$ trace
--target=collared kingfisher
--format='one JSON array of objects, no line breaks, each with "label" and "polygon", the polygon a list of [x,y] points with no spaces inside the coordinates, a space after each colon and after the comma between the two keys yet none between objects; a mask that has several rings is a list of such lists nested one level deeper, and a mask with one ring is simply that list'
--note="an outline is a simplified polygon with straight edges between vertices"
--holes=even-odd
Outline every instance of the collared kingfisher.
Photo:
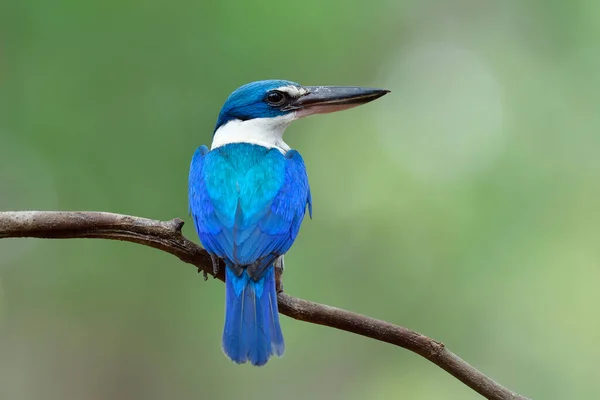
[{"label": "collared kingfisher", "polygon": [[264,365],[273,354],[281,358],[284,352],[284,341],[279,321],[274,266],[293,244],[307,209],[312,219],[312,204],[306,169],[302,157],[284,142],[283,133],[292,121],[309,115],[343,110],[369,102],[387,94],[387,90],[355,87],[307,86],[284,80],[266,80],[249,83],[235,90],[224,103],[217,120],[210,150],[205,146],[198,147],[192,159],[189,176],[189,206],[200,241],[213,259],[213,266],[218,269],[218,257],[225,261],[225,322],[222,337],[222,350],[232,361],[239,364],[247,362],[257,366]]}]

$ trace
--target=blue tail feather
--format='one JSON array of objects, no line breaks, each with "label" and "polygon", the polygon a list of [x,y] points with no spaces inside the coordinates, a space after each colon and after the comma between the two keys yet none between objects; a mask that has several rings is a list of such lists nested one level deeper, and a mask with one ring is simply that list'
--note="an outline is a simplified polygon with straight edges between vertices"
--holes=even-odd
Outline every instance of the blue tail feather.
[{"label": "blue tail feather", "polygon": [[226,308],[225,323],[222,340],[222,347],[225,354],[235,363],[244,363],[248,361],[253,365],[260,366],[265,364],[272,355],[283,356],[285,346],[282,332],[280,327],[275,286],[275,278],[274,269],[271,265],[266,271],[263,277],[258,281],[251,280],[245,269],[239,277],[227,266],[226,271]]}]

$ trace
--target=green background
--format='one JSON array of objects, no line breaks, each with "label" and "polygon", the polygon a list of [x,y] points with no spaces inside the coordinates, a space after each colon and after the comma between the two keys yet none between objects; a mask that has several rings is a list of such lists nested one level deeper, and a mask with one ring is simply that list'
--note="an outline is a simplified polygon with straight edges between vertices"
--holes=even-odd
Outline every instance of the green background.
[{"label": "green background", "polygon": [[[600,112],[600,3],[593,1],[347,1],[257,2],[166,0],[145,1],[3,0],[0,4],[0,210],[101,210],[161,219],[186,217],[186,236],[198,241],[187,213],[187,172],[195,147],[209,143],[216,116],[227,95],[239,85],[258,79],[283,78],[311,85],[355,85],[385,87],[393,92],[377,102],[347,112],[297,121],[286,133],[286,141],[304,155],[312,188],[315,219],[307,220],[286,259],[285,288],[292,295],[341,307],[404,325],[444,342],[451,350],[511,389],[537,399],[589,399],[600,394],[598,365],[600,254]],[[225,289],[219,281],[204,282],[193,268],[162,252],[127,243],[85,240],[1,240],[0,245],[0,399],[25,399],[479,399],[478,395],[440,369],[408,351],[350,334],[281,317],[287,346],[285,357],[259,369],[231,364],[220,351]]]}]

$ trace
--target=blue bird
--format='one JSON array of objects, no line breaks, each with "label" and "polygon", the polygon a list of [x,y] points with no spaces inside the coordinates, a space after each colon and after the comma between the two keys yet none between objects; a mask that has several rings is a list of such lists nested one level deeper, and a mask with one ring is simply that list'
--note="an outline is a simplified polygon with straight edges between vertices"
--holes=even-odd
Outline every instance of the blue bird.
[{"label": "blue bird", "polygon": [[225,261],[226,301],[222,348],[225,354],[234,362],[239,364],[247,362],[257,366],[264,365],[272,355],[282,356],[284,352],[284,341],[278,315],[274,265],[290,248],[296,238],[307,208],[312,219],[312,200],[306,170],[302,157],[284,142],[283,133],[291,122],[305,116],[342,110],[372,101],[386,94],[387,90],[354,87],[304,86],[286,80],[266,80],[247,84],[234,91],[225,102],[218,117],[210,150],[205,146],[198,147],[192,159],[189,176],[189,205],[200,240],[213,259],[214,267],[218,268],[218,257]]}]

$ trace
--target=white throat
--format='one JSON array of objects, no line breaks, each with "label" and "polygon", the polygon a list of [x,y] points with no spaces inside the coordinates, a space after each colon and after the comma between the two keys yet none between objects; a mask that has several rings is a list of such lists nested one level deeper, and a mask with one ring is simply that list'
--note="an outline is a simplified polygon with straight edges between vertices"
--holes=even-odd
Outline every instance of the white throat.
[{"label": "white throat", "polygon": [[244,121],[240,120],[234,120],[230,121],[218,128],[214,135],[211,147],[211,150],[227,144],[236,143],[247,143],[259,145],[268,148],[276,148],[284,154],[291,149],[283,140],[283,134],[285,130],[295,118],[295,113],[290,113],[285,115],[272,118],[257,118]]}]

